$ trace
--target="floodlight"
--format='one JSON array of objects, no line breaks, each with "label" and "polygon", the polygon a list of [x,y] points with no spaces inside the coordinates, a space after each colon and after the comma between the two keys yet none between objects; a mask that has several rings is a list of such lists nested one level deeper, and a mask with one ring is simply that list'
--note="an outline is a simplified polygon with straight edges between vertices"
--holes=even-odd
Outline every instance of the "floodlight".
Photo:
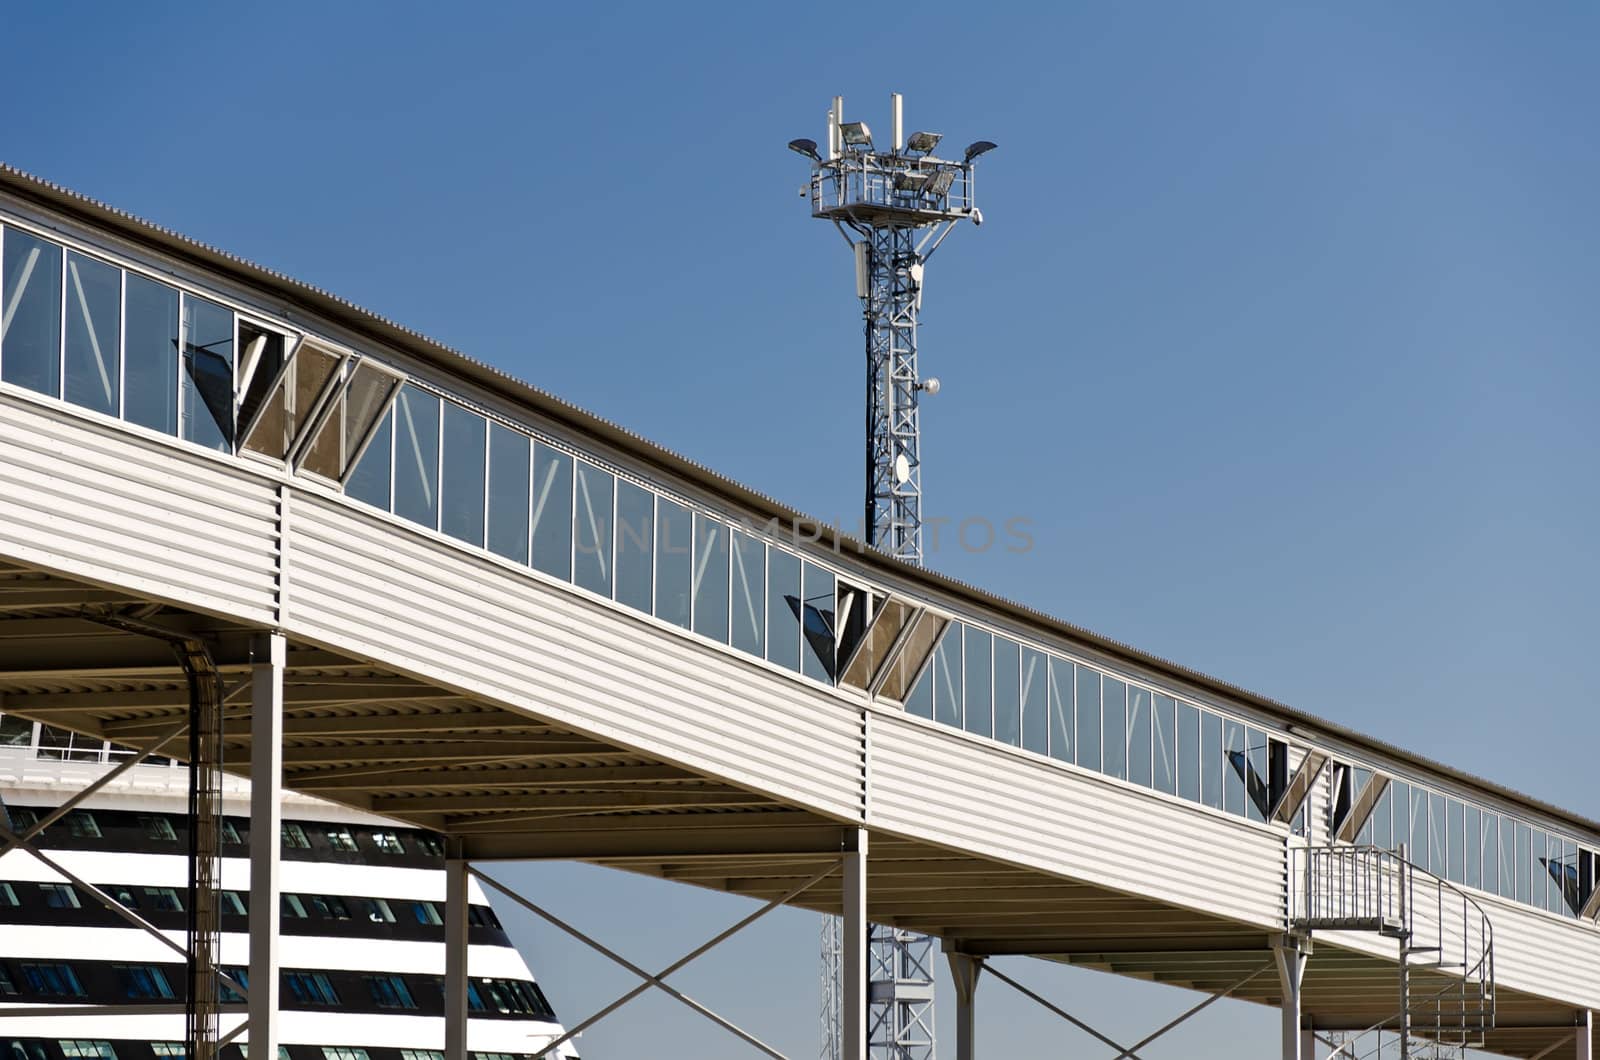
[{"label": "floodlight", "polygon": [[926,189],[930,181],[934,177],[933,173],[914,170],[903,170],[894,175],[894,185],[897,191],[918,193]]},{"label": "floodlight", "polygon": [[865,122],[854,122],[842,123],[839,127],[844,143],[851,146],[870,146],[872,142],[870,130]]},{"label": "floodlight", "polygon": [[942,138],[942,134],[930,132],[921,131],[911,134],[907,143],[907,149],[914,152],[925,153],[930,153],[935,149]]},{"label": "floodlight", "polygon": [[798,138],[790,141],[787,146],[791,150],[811,158],[816,161],[821,161],[816,141],[806,138]]},{"label": "floodlight", "polygon": [[940,198],[946,195],[950,190],[956,174],[954,169],[940,169],[929,183],[926,191],[935,198]]},{"label": "floodlight", "polygon": [[996,143],[984,140],[980,140],[969,145],[966,149],[963,162],[969,163],[979,156],[998,147]]},{"label": "floodlight", "polygon": [[918,387],[930,396],[937,395],[941,388],[941,381],[936,377],[931,377],[926,380],[919,383]]}]

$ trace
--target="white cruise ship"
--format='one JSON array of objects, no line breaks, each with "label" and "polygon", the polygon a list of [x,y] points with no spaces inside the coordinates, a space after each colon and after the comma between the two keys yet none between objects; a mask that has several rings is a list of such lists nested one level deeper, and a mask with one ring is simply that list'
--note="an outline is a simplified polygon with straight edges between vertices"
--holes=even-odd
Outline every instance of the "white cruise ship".
[{"label": "white cruise ship", "polygon": [[[280,1060],[443,1060],[444,874],[442,846],[433,835],[305,796],[289,794],[283,808],[281,957],[283,970]],[[171,950],[76,889],[25,851],[12,849],[0,859],[0,1060],[143,1060],[184,1056],[184,968]],[[37,845],[61,866],[110,894],[182,944],[185,932],[188,770],[159,761],[134,767],[42,833]],[[563,1032],[547,999],[475,881],[471,881],[468,1047],[472,1060],[532,1060]],[[112,745],[0,714],[0,794],[14,830],[21,831],[116,765],[119,751]],[[224,778],[222,964],[247,987],[248,786],[229,776]],[[7,1016],[6,1010],[35,1009],[60,1005],[61,1015]],[[248,1046],[228,1045],[223,1060],[245,1060]],[[551,1060],[576,1060],[577,1052],[564,1043]],[[177,1013],[137,1013],[138,1007],[176,1007]]]}]

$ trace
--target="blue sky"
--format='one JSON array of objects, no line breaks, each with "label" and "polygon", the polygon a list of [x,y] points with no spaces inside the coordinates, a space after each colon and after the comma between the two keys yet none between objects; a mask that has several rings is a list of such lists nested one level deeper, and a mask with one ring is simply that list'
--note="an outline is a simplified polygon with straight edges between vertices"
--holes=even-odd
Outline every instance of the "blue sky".
[{"label": "blue sky", "polygon": [[[946,388],[925,406],[926,496],[933,515],[1030,520],[1037,547],[1023,554],[943,548],[929,562],[951,574],[1359,729],[1594,816],[1595,711],[1597,386],[1600,142],[1594,135],[1600,9],[1579,3],[977,5],[926,2],[902,21],[886,9],[793,5],[305,5],[15,9],[6,18],[4,157],[13,164],[331,290],[460,348],[824,518],[856,518],[862,389],[859,316],[844,246],[796,195],[806,167],[783,143],[821,133],[828,99],[843,93],[848,116],[884,124],[889,91],[905,92],[908,125],[1001,144],[980,166],[984,228],[958,230],[929,268],[922,352]],[[814,917],[788,911],[686,973],[689,989],[800,1058],[816,1049]],[[661,964],[744,911],[740,901],[570,866],[507,869],[554,908]],[[738,1042],[667,1001],[647,1000],[585,1036],[585,1055],[747,1056]],[[1189,1001],[1178,992],[1023,964],[1029,980],[1135,1038]],[[521,925],[555,1002],[574,1019],[628,985],[543,930]],[[1218,1057],[1270,1047],[1273,1014],[1226,1004],[1153,1056]],[[1079,1040],[986,985],[984,1046],[1034,1056]]]}]

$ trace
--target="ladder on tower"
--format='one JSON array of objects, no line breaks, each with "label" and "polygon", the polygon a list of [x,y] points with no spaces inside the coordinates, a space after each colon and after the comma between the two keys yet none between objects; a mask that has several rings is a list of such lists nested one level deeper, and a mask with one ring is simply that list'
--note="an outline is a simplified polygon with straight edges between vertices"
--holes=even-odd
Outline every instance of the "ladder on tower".
[{"label": "ladder on tower", "polygon": [[1466,1049],[1480,1047],[1495,1021],[1494,952],[1492,925],[1485,911],[1461,889],[1410,862],[1405,845],[1395,852],[1373,846],[1341,845],[1291,848],[1286,924],[1291,933],[1309,936],[1319,931],[1364,932],[1395,940],[1398,947],[1398,1003],[1395,1013],[1367,1029],[1346,1034],[1332,1057],[1338,1060],[1363,1060],[1384,1055],[1384,1042],[1393,1042],[1398,1051],[1388,1054],[1411,1060],[1456,1060]]}]

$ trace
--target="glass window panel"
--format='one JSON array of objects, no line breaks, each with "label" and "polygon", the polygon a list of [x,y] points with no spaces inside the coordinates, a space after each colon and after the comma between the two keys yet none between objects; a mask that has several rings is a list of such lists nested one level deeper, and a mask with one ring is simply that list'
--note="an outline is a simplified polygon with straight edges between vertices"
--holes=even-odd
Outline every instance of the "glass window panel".
[{"label": "glass window panel", "polygon": [[125,377],[124,418],[128,421],[170,435],[177,434],[177,372],[180,325],[179,295],[175,289],[129,272],[126,276],[125,307]]},{"label": "glass window panel", "polygon": [[1250,819],[1259,823],[1265,821],[1269,806],[1270,794],[1268,782],[1269,768],[1269,750],[1267,736],[1259,730],[1247,728],[1248,749],[1247,753],[1246,796],[1246,814]]},{"label": "glass window panel", "polygon": [[1130,782],[1147,787],[1152,785],[1151,692],[1133,685],[1127,688],[1127,714],[1125,736],[1127,775]]},{"label": "glass window panel", "polygon": [[67,277],[65,347],[65,399],[71,402],[111,416],[119,412],[120,381],[121,269],[69,251],[67,258]]},{"label": "glass window panel", "polygon": [[1022,746],[1020,682],[1020,645],[1004,638],[995,638],[993,651],[994,659],[994,738],[1012,746]]},{"label": "glass window panel", "polygon": [[[331,479],[339,479],[345,468],[345,408],[342,395],[334,396],[343,386],[344,356],[308,343],[302,343],[293,357],[285,388],[288,404],[285,417],[286,444],[293,447],[316,418],[316,436],[298,457],[299,468]],[[324,400],[334,402],[319,418],[319,408]]]},{"label": "glass window panel", "polygon": [[1580,852],[1574,843],[1559,840],[1552,836],[1552,842],[1559,843],[1560,847],[1561,871],[1556,882],[1558,911],[1565,915],[1577,915],[1581,910],[1583,902],[1587,896],[1583,891],[1580,867]]},{"label": "glass window panel", "polygon": [[[1430,808],[1428,836],[1430,869],[1438,876],[1447,876],[1448,869],[1447,854],[1447,801],[1444,795],[1429,793]],[[1449,878],[1459,880],[1458,876]]]},{"label": "glass window panel", "polygon": [[370,362],[362,361],[357,364],[351,374],[349,383],[342,397],[344,438],[343,459],[338,472],[339,476],[348,471],[348,461],[355,456],[398,383],[397,379]]},{"label": "glass window panel", "polygon": [[1563,905],[1560,884],[1562,873],[1560,842],[1558,837],[1546,834],[1543,852],[1536,862],[1542,869],[1540,873],[1544,886],[1545,894],[1543,908],[1553,912],[1561,912]]},{"label": "glass window panel", "polygon": [[1193,705],[1178,701],[1176,709],[1177,718],[1176,729],[1178,796],[1190,801],[1201,802],[1200,711]]},{"label": "glass window panel", "polygon": [[437,529],[439,513],[438,462],[440,399],[407,383],[401,390],[395,408],[394,509],[396,514],[432,529]]},{"label": "glass window panel", "polygon": [[1176,793],[1177,760],[1175,718],[1176,701],[1171,697],[1157,694],[1154,698],[1152,712],[1152,753],[1153,769],[1152,784],[1157,790],[1170,794]]},{"label": "glass window panel", "polygon": [[1078,765],[1098,771],[1102,768],[1101,727],[1101,678],[1099,672],[1078,664],[1075,668],[1075,711],[1077,743],[1075,760]]},{"label": "glass window panel", "polygon": [[234,320],[231,310],[185,293],[183,300],[185,343],[181,377],[180,404],[183,437],[202,446],[224,452],[231,452],[234,434],[233,415]]},{"label": "glass window panel", "polygon": [[880,695],[891,700],[899,700],[905,695],[907,689],[927,668],[927,663],[947,624],[944,617],[925,611],[916,621],[899,652],[895,654],[881,688]]},{"label": "glass window panel", "polygon": [[444,406],[443,421],[441,490],[443,499],[441,528],[446,534],[479,547],[484,545],[485,523],[487,422],[485,418],[448,401]]},{"label": "glass window panel", "polygon": [[984,736],[993,735],[992,635],[972,627],[964,627],[964,696],[963,719],[967,731]]},{"label": "glass window panel", "polygon": [[490,425],[489,443],[488,515],[487,538],[488,548],[497,554],[521,564],[528,563],[531,465],[531,443],[527,436],[497,423]]},{"label": "glass window panel", "polygon": [[1049,755],[1065,763],[1075,761],[1077,742],[1074,696],[1075,669],[1073,663],[1053,657],[1048,660]]},{"label": "glass window panel", "polygon": [[1446,846],[1445,869],[1446,878],[1457,883],[1465,883],[1464,832],[1464,808],[1458,800],[1449,799],[1445,808],[1446,824],[1444,840]]},{"label": "glass window panel", "polygon": [[1498,865],[1499,886],[1498,893],[1505,897],[1514,898],[1516,877],[1514,839],[1515,825],[1509,818],[1497,817],[1497,828],[1499,839]]},{"label": "glass window panel", "polygon": [[[767,657],[770,662],[797,673],[800,668],[801,564],[797,557],[780,549],[768,549],[769,589],[767,611],[768,620]],[[683,551],[687,555],[687,526]],[[664,513],[668,502],[663,500],[662,507]],[[658,609],[661,600],[658,592]]]},{"label": "glass window panel", "polygon": [[[657,504],[655,613],[657,617],[686,629],[690,628],[693,573],[693,520],[690,510],[663,497]],[[793,647],[793,663],[784,662],[787,656],[772,659],[798,671],[799,563],[793,558],[794,584],[790,593],[793,613],[791,620],[796,635]]]},{"label": "glass window panel", "polygon": [[818,680],[829,682],[833,681],[835,662],[835,579],[831,572],[809,563],[803,563],[803,586],[804,612],[802,620],[802,672]]},{"label": "glass window panel", "polygon": [[[1482,837],[1482,814],[1476,806],[1464,805],[1463,839],[1460,845],[1463,858],[1463,873],[1462,882],[1471,887],[1478,888],[1483,887],[1481,867]],[[1452,859],[1457,844],[1452,836]]]},{"label": "glass window panel", "polygon": [[1499,813],[1479,812],[1478,823],[1478,886],[1494,895],[1499,895]]},{"label": "glass window panel", "polygon": [[239,403],[238,420],[243,449],[281,459],[286,456],[292,436],[288,423],[284,381],[286,354],[284,337],[242,319],[239,324],[240,362],[240,385],[244,391]]},{"label": "glass window panel", "polygon": [[574,583],[606,597],[611,597],[613,568],[611,553],[612,515],[614,480],[612,475],[580,460],[577,465],[574,524]]},{"label": "glass window panel", "polygon": [[1218,810],[1224,807],[1225,776],[1232,774],[1232,769],[1225,759],[1223,732],[1223,722],[1220,716],[1209,712],[1202,712],[1201,733],[1202,767],[1201,774],[1203,803]]},{"label": "glass window panel", "polygon": [[1396,850],[1404,846],[1409,848],[1411,843],[1412,790],[1409,785],[1402,782],[1395,781],[1390,784],[1392,825],[1392,845]]},{"label": "glass window panel", "polygon": [[765,578],[766,546],[758,539],[742,532],[733,531],[731,563],[732,569],[732,629],[731,642],[734,647],[759,658],[765,655]]},{"label": "glass window panel", "polygon": [[[1538,830],[1530,830],[1531,846],[1526,856],[1519,849],[1519,859],[1528,867],[1528,896],[1522,899],[1539,908],[1547,908],[1545,890],[1545,881],[1548,875],[1545,864],[1546,854],[1546,835]],[[1523,826],[1518,826],[1518,841],[1520,846],[1523,838],[1522,834]]]},{"label": "glass window panel", "polygon": [[534,443],[534,464],[532,529],[532,567],[564,580],[572,578],[572,522],[573,460],[570,455],[540,443]]},{"label": "glass window panel", "polygon": [[1425,870],[1433,871],[1434,867],[1431,857],[1431,846],[1429,840],[1429,796],[1426,790],[1413,787],[1411,801],[1411,835],[1410,844],[1411,860]]},{"label": "glass window panel", "polygon": [[[724,644],[729,640],[729,555],[730,528],[723,523],[696,513],[695,520],[694,584],[694,631]],[[832,635],[830,619],[829,623],[829,647],[831,653]],[[830,611],[832,592],[830,575],[829,580]]]},{"label": "glass window panel", "polygon": [[1102,680],[1102,771],[1107,775],[1123,779],[1127,778],[1126,702],[1127,690],[1125,683],[1105,675]]},{"label": "glass window panel", "polygon": [[1225,719],[1223,723],[1225,769],[1223,799],[1223,808],[1228,812],[1243,816],[1245,812],[1245,777],[1247,772],[1245,727],[1240,723]]},{"label": "glass window panel", "polygon": [[934,663],[934,683],[935,719],[944,724],[959,728],[962,724],[962,696],[963,680],[961,638],[963,628],[961,624],[952,622],[944,633],[935,652]]},{"label": "glass window panel", "polygon": [[[848,661],[842,656],[841,664],[844,668],[840,678],[841,683],[860,689],[867,689],[883,668],[890,649],[897,644],[908,623],[915,617],[916,609],[905,600],[873,594],[875,609],[870,622],[864,630],[847,630],[847,639],[852,633],[858,638]],[[853,599],[860,601],[865,594],[853,594]],[[735,611],[740,606],[735,599]]]},{"label": "glass window panel", "polygon": [[1050,740],[1049,661],[1044,654],[1033,649],[1021,649],[1020,678],[1021,745],[1029,750],[1041,754],[1048,754]]},{"label": "glass window panel", "polygon": [[924,668],[904,703],[907,713],[932,720],[934,715],[933,668],[931,665]]},{"label": "glass window panel", "polygon": [[369,444],[345,485],[346,495],[386,511],[390,509],[390,499],[394,414],[392,410],[383,419]]},{"label": "glass window panel", "polygon": [[61,295],[62,247],[9,227],[4,231],[3,313],[0,317],[0,377],[6,382],[52,396],[60,395]]},{"label": "glass window panel", "polygon": [[652,613],[654,577],[653,564],[655,535],[654,522],[655,494],[625,479],[617,482],[616,557],[616,583],[615,592],[617,601],[646,614]]},{"label": "glass window panel", "polygon": [[1392,821],[1393,813],[1392,806],[1395,793],[1395,784],[1389,783],[1376,801],[1370,819],[1372,830],[1372,845],[1384,849],[1393,849],[1395,845]]}]

